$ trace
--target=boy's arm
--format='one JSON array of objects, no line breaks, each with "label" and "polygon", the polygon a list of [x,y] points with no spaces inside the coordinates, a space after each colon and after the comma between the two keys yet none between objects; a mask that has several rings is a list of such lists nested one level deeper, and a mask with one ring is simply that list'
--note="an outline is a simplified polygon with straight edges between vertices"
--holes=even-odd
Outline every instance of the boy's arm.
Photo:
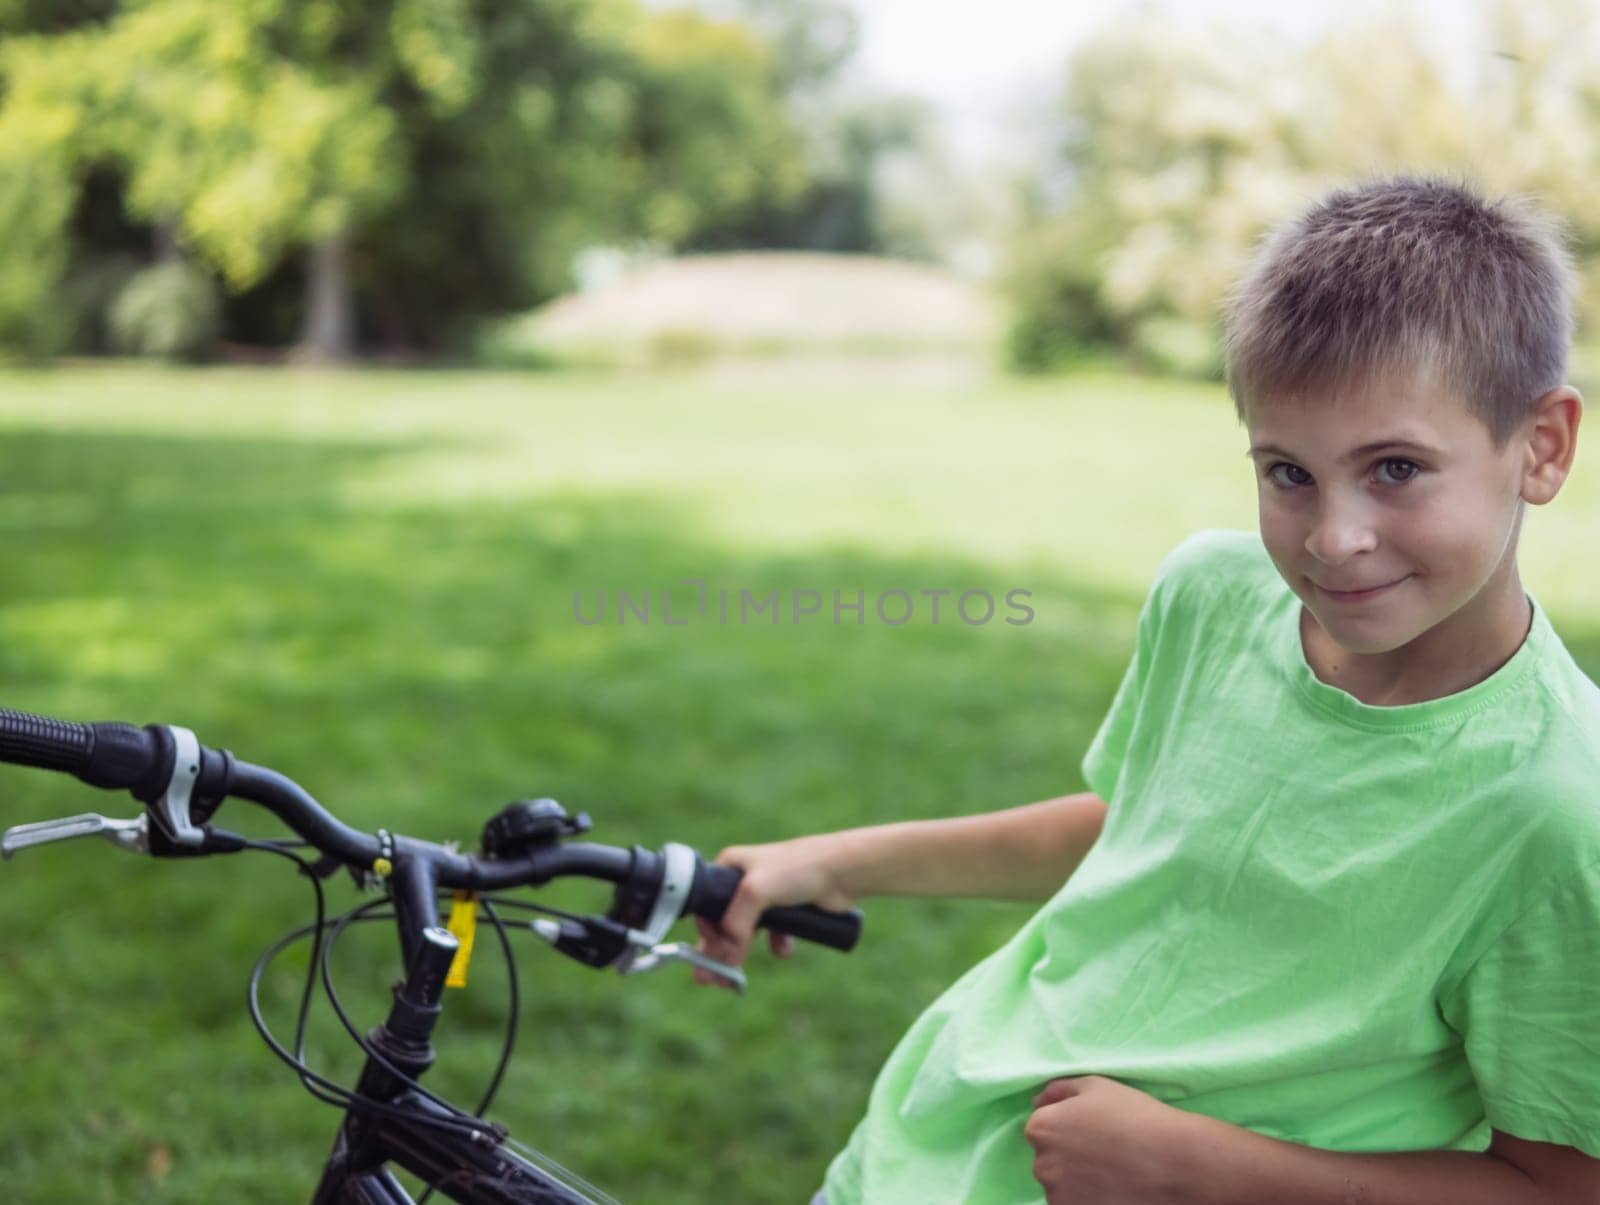
[{"label": "boy's arm", "polygon": [[1104,800],[1087,792],[989,813],[945,819],[908,821],[824,833],[761,845],[727,847],[716,860],[745,870],[749,887],[735,897],[729,914],[736,919],[755,906],[811,902],[839,908],[873,896],[944,896],[1043,901],[1057,892],[1097,840],[1108,809]]},{"label": "boy's arm", "polygon": [[1047,1205],[1333,1205],[1597,1205],[1600,1201],[1600,1161],[1571,1146],[1520,1139],[1496,1130],[1487,1152],[1425,1151],[1387,1153],[1340,1153],[1284,1141],[1164,1103],[1118,1080],[1098,1075],[1053,1079],[1036,1097],[1023,1134],[1036,1153],[1032,1173],[1045,1189]]},{"label": "boy's arm", "polygon": [[835,884],[851,900],[879,896],[947,896],[1042,901],[1055,894],[1084,858],[1099,835],[1108,809],[1104,800],[1087,791],[997,812],[939,820],[910,821],[825,834],[812,840],[826,842]]},{"label": "boy's arm", "polygon": [[1600,1201],[1600,1161],[1568,1146],[1527,1141],[1496,1131],[1488,1152],[1436,1151],[1366,1154],[1326,1151],[1272,1138],[1210,1118],[1194,1115],[1202,1158],[1189,1190],[1181,1199],[1187,1205],[1387,1205],[1597,1205]]},{"label": "boy's arm", "polygon": [[[1084,858],[1101,831],[1108,806],[1094,793],[1082,793],[977,816],[897,823],[814,835],[764,845],[728,847],[716,859],[745,873],[721,921],[696,920],[701,936],[699,948],[713,958],[736,965],[743,962],[761,912],[771,905],[813,903],[828,909],[844,909],[869,896],[952,896],[1041,901],[1055,894]],[[790,949],[788,936],[772,935],[773,949],[783,955]],[[697,968],[696,983],[724,982]]]}]

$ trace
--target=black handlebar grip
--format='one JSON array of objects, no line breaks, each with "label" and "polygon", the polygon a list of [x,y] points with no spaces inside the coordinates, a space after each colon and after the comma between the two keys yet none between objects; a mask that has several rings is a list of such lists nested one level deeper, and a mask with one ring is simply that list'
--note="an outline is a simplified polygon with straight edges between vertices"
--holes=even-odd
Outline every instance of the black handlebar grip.
[{"label": "black handlebar grip", "polygon": [[0,761],[20,765],[77,774],[87,771],[94,745],[94,736],[88,724],[71,722],[0,708]]},{"label": "black handlebar grip", "polygon": [[[863,920],[860,909],[840,913],[804,905],[768,908],[761,915],[756,925],[843,951],[853,950],[860,936]],[[713,921],[722,919],[743,875],[738,868],[702,862],[697,868],[686,911]]]},{"label": "black handlebar grip", "polygon": [[860,937],[863,919],[860,909],[852,909],[846,912],[829,911],[811,905],[774,907],[765,910],[758,920],[758,926],[847,952],[853,949]]},{"label": "black handlebar grip", "polygon": [[0,761],[73,774],[88,784],[105,789],[142,788],[146,794],[158,788],[164,764],[171,756],[166,747],[171,741],[158,729],[113,722],[87,724],[61,720],[0,708]]},{"label": "black handlebar grip", "polygon": [[90,725],[94,740],[89,767],[78,776],[89,785],[109,789],[127,788],[139,799],[149,802],[162,792],[171,776],[176,750],[172,737],[165,729],[155,726],[140,728],[122,722],[102,722]]}]

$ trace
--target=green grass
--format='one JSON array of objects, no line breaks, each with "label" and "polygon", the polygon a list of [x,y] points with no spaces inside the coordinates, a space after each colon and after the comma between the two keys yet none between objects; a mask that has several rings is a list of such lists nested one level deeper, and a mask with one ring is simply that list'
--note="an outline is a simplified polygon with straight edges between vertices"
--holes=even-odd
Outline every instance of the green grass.
[{"label": "green grass", "polygon": [[[151,370],[117,366],[0,376],[0,673],[5,704],[64,716],[186,723],[205,741],[287,772],[353,824],[468,842],[507,800],[549,794],[596,817],[595,839],[621,844],[684,840],[702,849],[878,821],[996,808],[1082,788],[1077,764],[1123,669],[1144,587],[1162,554],[1194,527],[1254,524],[1244,441],[1219,390],[1115,377],[941,388],[868,382]],[[29,852],[0,869],[7,933],[0,941],[0,1160],[9,1202],[194,1202],[306,1200],[336,1124],[259,1044],[243,1011],[244,978],[259,949],[309,915],[308,890],[278,860],[255,856],[158,865],[88,843]],[[524,1026],[494,1117],[628,1202],[803,1201],[861,1112],[875,1069],[915,1014],[1027,915],[1015,904],[872,901],[865,944],[849,958],[810,948],[785,964],[757,954],[748,998],[694,988],[685,973],[620,981],[519,942]],[[660,590],[693,578],[715,590],[1033,590],[1034,624],[805,624],[577,625],[574,593]],[[1600,638],[1583,604],[1600,594],[1600,567],[1569,554],[1600,517],[1600,497],[1584,459],[1567,492],[1526,530],[1526,577],[1585,666],[1600,669]],[[469,1105],[494,1065],[504,1019],[504,976],[484,933],[470,988],[450,997],[433,1086]],[[131,815],[133,804],[44,774],[0,774],[0,823],[88,810]],[[363,1027],[379,1019],[397,966],[393,935],[375,926],[354,934],[337,973]],[[316,1062],[348,1080],[359,1063],[325,1015],[312,1034]],[[293,1024],[294,959],[267,984],[274,1024]],[[235,804],[221,822],[265,834],[273,826]],[[552,897],[599,908],[605,892],[573,884]],[[332,880],[336,907],[354,899],[344,878]]]}]

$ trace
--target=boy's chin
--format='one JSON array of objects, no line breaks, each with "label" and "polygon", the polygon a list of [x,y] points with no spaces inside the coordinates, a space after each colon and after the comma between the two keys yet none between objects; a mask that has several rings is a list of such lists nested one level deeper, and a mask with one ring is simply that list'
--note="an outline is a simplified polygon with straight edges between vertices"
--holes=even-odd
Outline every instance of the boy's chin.
[{"label": "boy's chin", "polygon": [[1323,636],[1344,653],[1356,656],[1376,656],[1392,652],[1408,644],[1416,634],[1403,630],[1392,621],[1382,622],[1374,618],[1323,613],[1312,601],[1303,599],[1307,610]]}]

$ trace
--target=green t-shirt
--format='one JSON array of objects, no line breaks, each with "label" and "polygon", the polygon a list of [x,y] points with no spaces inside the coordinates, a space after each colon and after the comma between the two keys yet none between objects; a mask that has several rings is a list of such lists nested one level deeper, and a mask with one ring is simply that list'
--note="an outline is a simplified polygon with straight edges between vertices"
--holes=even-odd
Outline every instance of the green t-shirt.
[{"label": "green t-shirt", "polygon": [[1054,1076],[1109,1075],[1172,1105],[1272,1136],[1334,1151],[1484,1150],[1491,1125],[1527,1139],[1568,1144],[1600,1157],[1600,690],[1579,669],[1535,601],[1529,637],[1499,671],[1463,692],[1416,704],[1376,708],[1314,676],[1299,637],[1300,607],[1253,532],[1206,531],[1190,537],[1165,559],[1141,614],[1136,653],[1082,765],[1086,782],[1111,805],[1102,835],[1060,891],[1003,947],[967,972],[912,1025],[880,1072],[864,1118],[827,1172],[828,1205],[1038,1205],[1043,1199],[1023,1132],[1033,1095]]}]

